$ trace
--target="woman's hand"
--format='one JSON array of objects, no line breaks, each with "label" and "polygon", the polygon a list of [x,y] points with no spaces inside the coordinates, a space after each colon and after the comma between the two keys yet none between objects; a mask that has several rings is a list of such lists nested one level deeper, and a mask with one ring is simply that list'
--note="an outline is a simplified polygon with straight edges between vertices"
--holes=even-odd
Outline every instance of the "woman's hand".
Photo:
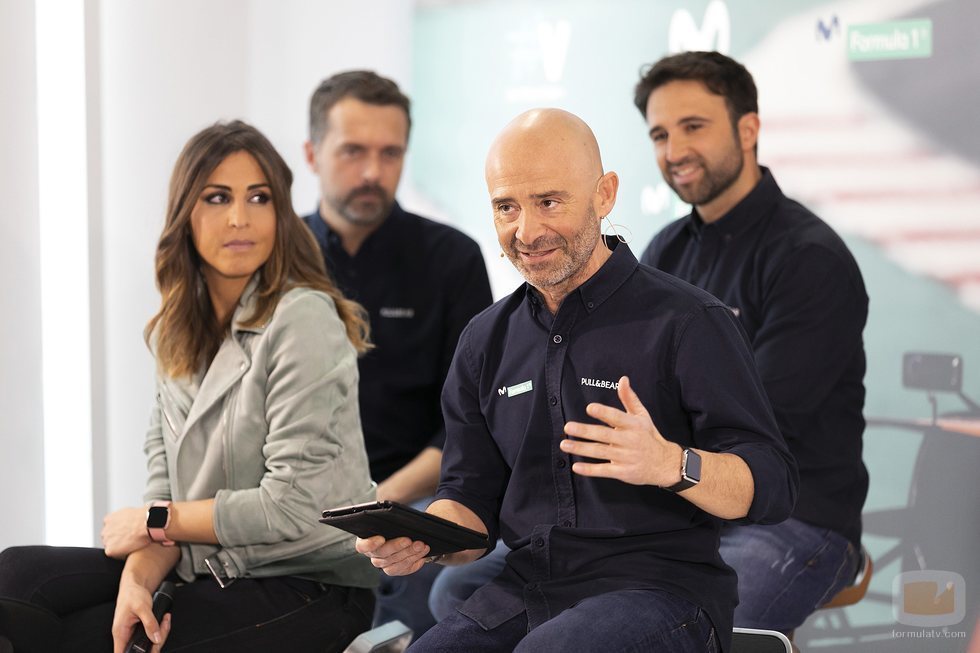
[{"label": "woman's hand", "polygon": [[150,653],[159,653],[171,630],[171,616],[168,612],[158,624],[152,612],[152,599],[150,591],[140,584],[123,578],[120,583],[112,626],[113,648],[114,653],[123,653],[132,636],[137,623],[141,622],[153,645]]},{"label": "woman's hand", "polygon": [[131,553],[146,546],[151,543],[146,526],[146,508],[138,508],[134,507],[121,509],[104,516],[101,538],[107,556],[112,558],[123,559]]}]

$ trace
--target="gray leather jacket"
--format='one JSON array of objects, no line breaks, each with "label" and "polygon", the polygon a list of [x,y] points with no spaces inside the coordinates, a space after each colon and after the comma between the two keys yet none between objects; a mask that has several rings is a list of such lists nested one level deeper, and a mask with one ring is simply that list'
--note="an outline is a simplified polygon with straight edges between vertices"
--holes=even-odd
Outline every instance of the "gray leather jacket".
[{"label": "gray leather jacket", "polygon": [[375,586],[378,576],[367,558],[353,551],[354,536],[317,522],[324,508],[373,500],[377,492],[369,474],[358,410],[358,376],[356,356],[331,299],[324,293],[301,287],[284,294],[270,320],[262,326],[243,328],[237,322],[253,314],[255,278],[246,289],[235,312],[231,331],[201,379],[175,379],[158,374],[156,399],[144,448],[149,474],[144,500],[168,499],[182,501],[215,498],[213,522],[220,545],[180,543],[182,555],[176,570],[185,581],[210,572],[203,561],[209,556],[220,561],[227,577],[296,575],[328,583],[364,587]]}]

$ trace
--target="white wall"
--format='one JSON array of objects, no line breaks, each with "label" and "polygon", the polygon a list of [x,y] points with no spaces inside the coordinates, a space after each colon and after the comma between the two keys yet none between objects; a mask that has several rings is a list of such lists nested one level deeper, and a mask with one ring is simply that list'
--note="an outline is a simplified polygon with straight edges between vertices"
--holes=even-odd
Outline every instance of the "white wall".
[{"label": "white wall", "polygon": [[[85,0],[87,21],[90,244],[93,462],[94,486],[91,543],[97,543],[101,516],[110,510],[140,503],[145,472],[142,444],[153,392],[153,365],[142,339],[142,328],[159,304],[153,278],[154,249],[162,223],[170,172],[182,145],[198,130],[218,120],[241,118],[265,131],[295,172],[295,205],[302,214],[314,209],[318,195],[316,180],[306,167],[302,154],[309,96],[321,79],[345,68],[370,68],[392,77],[409,90],[412,0],[336,1],[284,0],[280,2],[223,0]],[[4,91],[0,111],[0,190],[6,203],[0,230],[0,272],[6,281],[0,303],[0,416],[0,545],[44,542],[44,499],[38,205],[34,0],[4,0],[0,5],[0,84]]]},{"label": "white wall", "polygon": [[276,145],[294,173],[293,199],[297,212],[303,215],[315,209],[319,196],[317,181],[304,162],[302,146],[308,135],[308,105],[312,92],[323,79],[337,72],[352,69],[371,69],[394,80],[409,94],[411,89],[411,30],[414,2],[410,0],[332,0],[328,2],[310,2],[306,0],[283,0],[273,3],[262,0],[251,0],[247,103],[249,117]]},{"label": "white wall", "polygon": [[95,505],[95,514],[140,502],[145,472],[142,444],[154,390],[152,361],[142,339],[142,329],[160,302],[154,286],[154,249],[162,226],[171,169],[185,141],[195,132],[216,120],[238,117],[245,112],[248,24],[243,6],[234,0],[156,0],[137,3],[107,0],[101,3],[100,38],[102,181],[103,213],[102,217],[104,352],[104,392],[105,432],[93,435],[96,441],[103,439],[106,462],[104,479],[106,506]]},{"label": "white wall", "polygon": [[36,84],[34,75],[35,45],[34,6],[30,0],[4,0],[0,5],[0,86],[3,90],[3,100],[0,104],[0,193],[5,207],[0,218],[0,279],[4,280],[0,298],[0,445],[0,549],[10,545],[41,542],[44,535],[44,519],[41,376],[39,229],[38,225]]}]

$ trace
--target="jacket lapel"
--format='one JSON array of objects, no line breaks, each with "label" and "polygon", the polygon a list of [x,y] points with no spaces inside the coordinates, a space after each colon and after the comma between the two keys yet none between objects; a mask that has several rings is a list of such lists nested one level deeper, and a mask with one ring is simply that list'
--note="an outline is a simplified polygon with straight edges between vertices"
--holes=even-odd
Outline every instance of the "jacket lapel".
[{"label": "jacket lapel", "polygon": [[206,413],[239,381],[249,368],[250,360],[235,337],[229,337],[224,340],[207,371],[181,430],[181,436],[185,435],[201,417]]},{"label": "jacket lapel", "polygon": [[241,343],[241,332],[261,332],[264,327],[242,328],[238,321],[245,319],[254,312],[256,300],[254,294],[260,280],[257,272],[250,280],[243,292],[231,321],[231,333],[224,339],[206,373],[181,430],[181,438],[204,415],[238,382],[249,369],[251,362],[251,355],[246,353]]}]

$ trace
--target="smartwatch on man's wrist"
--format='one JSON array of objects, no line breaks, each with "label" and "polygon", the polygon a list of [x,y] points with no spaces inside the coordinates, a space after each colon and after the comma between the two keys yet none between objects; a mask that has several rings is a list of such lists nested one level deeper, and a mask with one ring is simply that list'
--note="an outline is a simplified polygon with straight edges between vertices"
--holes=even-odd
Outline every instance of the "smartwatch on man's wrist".
[{"label": "smartwatch on man's wrist", "polygon": [[677,483],[664,489],[676,493],[687,489],[699,483],[701,479],[701,457],[699,453],[689,448],[684,448],[683,453],[681,471],[681,480]]},{"label": "smartwatch on man's wrist", "polygon": [[146,525],[147,531],[151,540],[166,546],[172,546],[176,543],[166,536],[165,530],[169,525],[171,517],[171,501],[158,500],[151,503],[147,510]]}]

